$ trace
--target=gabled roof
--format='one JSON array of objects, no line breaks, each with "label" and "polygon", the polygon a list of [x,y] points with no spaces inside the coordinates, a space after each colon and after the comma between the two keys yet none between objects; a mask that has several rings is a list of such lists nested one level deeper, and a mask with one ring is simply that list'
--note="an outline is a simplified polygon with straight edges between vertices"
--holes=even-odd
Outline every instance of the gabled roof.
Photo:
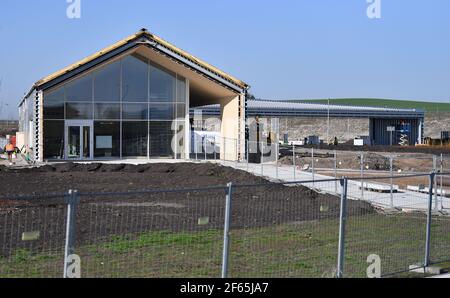
[{"label": "gabled roof", "polygon": [[230,75],[194,56],[177,47],[157,36],[149,32],[145,29],[141,29],[140,31],[126,38],[119,41],[114,44],[99,51],[81,60],[37,81],[32,88],[37,88],[58,78],[103,56],[108,54],[117,49],[132,42],[141,41],[142,39],[155,45],[159,45],[167,49],[177,55],[182,57],[187,60],[222,78],[243,89],[249,88],[248,84]]}]

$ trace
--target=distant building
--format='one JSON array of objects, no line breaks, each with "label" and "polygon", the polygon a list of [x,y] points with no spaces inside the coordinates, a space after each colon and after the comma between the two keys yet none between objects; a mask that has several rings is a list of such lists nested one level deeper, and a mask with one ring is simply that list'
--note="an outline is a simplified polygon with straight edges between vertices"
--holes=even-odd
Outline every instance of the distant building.
[{"label": "distant building", "polygon": [[[279,118],[281,122],[285,118],[328,118],[326,117],[349,119],[362,118],[369,119],[368,131],[369,133],[367,144],[378,145],[389,145],[391,140],[391,134],[387,129],[390,125],[396,128],[392,135],[393,144],[400,144],[406,134],[410,145],[423,143],[424,118],[425,114],[423,110],[417,109],[408,109],[377,107],[340,105],[298,102],[283,100],[255,100],[247,100],[246,115],[248,118],[258,116],[265,118]],[[220,116],[220,105],[209,105],[190,109],[192,113],[199,109],[204,116]],[[295,127],[291,129],[299,129],[302,127]],[[287,131],[280,131],[281,135]],[[409,128],[404,130],[405,125]]]}]

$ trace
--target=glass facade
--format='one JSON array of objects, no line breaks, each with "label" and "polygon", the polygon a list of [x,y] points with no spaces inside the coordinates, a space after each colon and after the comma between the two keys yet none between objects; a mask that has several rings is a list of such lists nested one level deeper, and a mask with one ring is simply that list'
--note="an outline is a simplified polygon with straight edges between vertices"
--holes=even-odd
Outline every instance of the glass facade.
[{"label": "glass facade", "polygon": [[64,159],[64,121],[58,120],[45,120],[44,123],[43,128],[45,132],[44,142],[43,145],[45,149],[44,154],[44,158],[49,159]]},{"label": "glass facade", "polygon": [[[77,139],[76,133],[66,131],[65,123],[70,120],[88,120],[93,121],[93,158],[152,157],[180,158],[183,151],[182,145],[184,140],[173,142],[175,131],[179,133],[178,139],[183,139],[184,135],[180,127],[184,127],[186,112],[186,83],[184,78],[160,66],[137,54],[131,54],[118,60],[111,62],[58,87],[44,92],[44,154],[47,159],[61,158],[76,157],[78,151],[68,152],[68,146],[64,143],[65,137],[70,136],[72,141]],[[87,147],[82,150],[84,158],[89,156]],[[86,138],[86,132],[80,131],[80,138]]]}]

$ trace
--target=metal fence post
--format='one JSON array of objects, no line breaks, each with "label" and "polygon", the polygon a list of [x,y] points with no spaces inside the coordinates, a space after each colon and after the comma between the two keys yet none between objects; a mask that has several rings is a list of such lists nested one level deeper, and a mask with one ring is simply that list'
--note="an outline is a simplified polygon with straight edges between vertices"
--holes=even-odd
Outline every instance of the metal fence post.
[{"label": "metal fence post", "polygon": [[444,173],[443,165],[444,161],[443,159],[443,155],[441,152],[440,159],[440,174],[440,204],[441,208],[439,209],[443,210],[443,200],[444,196],[443,191],[443,174],[441,173]]},{"label": "metal fence post", "polygon": [[239,148],[238,139],[235,140],[236,154],[235,158],[236,160],[235,164],[236,168],[238,168],[239,162]]},{"label": "metal fence post", "polygon": [[345,249],[345,230],[347,215],[347,196],[348,182],[348,178],[344,177],[344,178],[340,180],[341,186],[340,214],[339,223],[339,241],[338,254],[337,269],[336,278],[343,278],[344,263]]},{"label": "metal fence post", "polygon": [[67,209],[66,232],[65,246],[64,263],[64,273],[63,277],[68,279],[68,272],[67,270],[69,265],[69,256],[74,254],[75,250],[76,230],[76,211],[78,203],[78,194],[76,190],[69,190],[67,198]]},{"label": "metal fence post", "polygon": [[[334,178],[337,179],[337,153],[335,149],[334,152]],[[337,184],[338,180],[335,180],[335,194],[337,194],[338,193],[337,188]]]},{"label": "metal fence post", "polygon": [[390,159],[390,177],[391,175],[390,182],[390,207],[393,208],[394,208],[393,195],[393,163],[393,157],[391,154]]},{"label": "metal fence post", "polygon": [[249,142],[251,141],[247,140],[246,143],[246,157],[247,169],[247,173],[249,170]]},{"label": "metal fence post", "polygon": [[261,161],[260,159],[261,165],[261,176],[263,176],[264,172],[264,164],[263,166],[264,160],[264,144],[265,143],[261,142]]},{"label": "metal fence post", "polygon": [[312,146],[311,151],[312,167],[312,175],[313,187],[315,184],[315,179],[314,162],[315,164],[314,157],[314,149]]},{"label": "metal fence post", "polygon": [[198,159],[198,139],[194,134],[194,141],[195,139],[194,143],[195,157],[196,162]]},{"label": "metal fence post", "polygon": [[434,170],[431,174],[430,172],[429,181],[429,197],[427,215],[426,237],[425,249],[425,253],[424,266],[425,267],[429,266],[430,262],[429,257],[430,259],[430,241],[431,233],[432,211],[433,190],[433,186],[435,178],[435,174]]},{"label": "metal fence post", "polygon": [[206,143],[207,141],[205,136],[203,139],[203,144],[204,156],[205,162],[207,159],[207,147]]},{"label": "metal fence post", "polygon": [[[437,179],[434,179],[434,199],[435,201],[434,208],[437,212],[438,208],[438,192],[437,183]],[[433,172],[436,173],[437,171],[437,156],[435,155],[433,155]]]},{"label": "metal fence post", "polygon": [[276,158],[275,163],[276,161],[276,178],[277,180],[279,175],[278,170],[278,164],[279,150],[279,146],[278,148],[279,144],[277,142],[275,145],[275,150]]},{"label": "metal fence post", "polygon": [[[434,188],[433,192],[434,198],[434,210],[437,210],[438,203],[437,200],[438,200],[437,195],[437,179],[434,179]],[[437,173],[437,156],[435,155],[433,155],[433,172]]]},{"label": "metal fence post", "polygon": [[232,183],[228,183],[227,185],[225,207],[224,225],[223,248],[222,265],[221,278],[228,278],[228,265],[229,257],[230,235],[229,235],[231,220],[232,197]]},{"label": "metal fence post", "polygon": [[294,143],[292,143],[293,159],[293,179],[295,182],[296,178],[296,160],[295,147]]},{"label": "metal fence post", "polygon": [[223,159],[225,165],[226,162],[226,138],[223,138]]},{"label": "metal fence post", "polygon": [[361,191],[361,199],[364,199],[364,182],[362,178],[364,177],[364,154],[365,153],[361,152],[360,163],[361,171],[360,176],[361,174],[361,181],[360,185]]}]

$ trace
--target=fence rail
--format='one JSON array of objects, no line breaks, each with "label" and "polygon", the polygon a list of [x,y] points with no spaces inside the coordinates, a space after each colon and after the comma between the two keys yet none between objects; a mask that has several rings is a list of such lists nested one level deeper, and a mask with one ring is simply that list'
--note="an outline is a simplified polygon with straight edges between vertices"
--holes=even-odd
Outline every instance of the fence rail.
[{"label": "fence rail", "polygon": [[[400,189],[383,193],[375,191],[360,177],[351,178],[298,180],[281,183],[245,184],[183,189],[153,189],[123,192],[84,193],[69,189],[68,193],[0,198],[0,277],[269,277],[365,277],[371,260],[380,259],[380,270],[374,269],[374,276],[390,276],[448,261],[450,257],[450,218],[443,207],[443,202],[434,190],[435,181],[449,173],[421,174],[371,177],[380,180],[391,180],[400,184],[403,180],[418,177],[430,180],[427,193],[413,193]],[[310,188],[323,190],[318,193]]]}]

